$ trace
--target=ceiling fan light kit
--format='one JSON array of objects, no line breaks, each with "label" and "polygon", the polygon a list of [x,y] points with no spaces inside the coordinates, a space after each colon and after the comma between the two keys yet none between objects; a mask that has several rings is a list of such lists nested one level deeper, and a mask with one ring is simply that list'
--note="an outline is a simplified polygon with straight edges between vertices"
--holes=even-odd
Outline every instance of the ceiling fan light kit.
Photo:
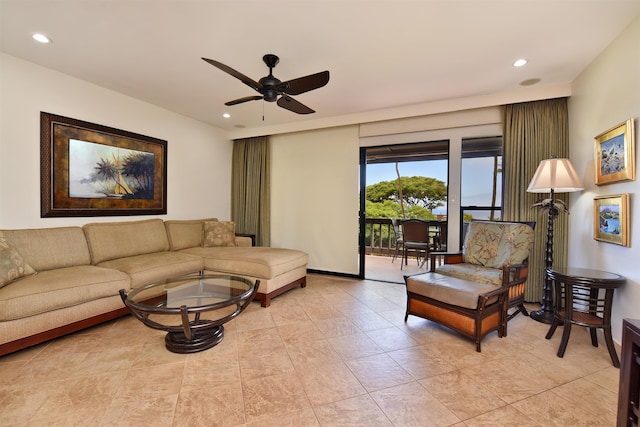
[{"label": "ceiling fan light kit", "polygon": [[271,54],[267,54],[263,56],[263,60],[269,69],[269,74],[256,81],[226,65],[214,60],[206,58],[202,58],[203,60],[243,82],[246,85],[257,91],[260,95],[249,96],[226,102],[225,105],[231,106],[250,101],[257,100],[263,100],[269,102],[276,102],[278,106],[298,114],[310,114],[315,112],[315,111],[291,97],[291,95],[298,95],[325,86],[329,80],[329,71],[324,71],[284,82],[273,76],[273,68],[278,64],[279,60],[278,56]]}]

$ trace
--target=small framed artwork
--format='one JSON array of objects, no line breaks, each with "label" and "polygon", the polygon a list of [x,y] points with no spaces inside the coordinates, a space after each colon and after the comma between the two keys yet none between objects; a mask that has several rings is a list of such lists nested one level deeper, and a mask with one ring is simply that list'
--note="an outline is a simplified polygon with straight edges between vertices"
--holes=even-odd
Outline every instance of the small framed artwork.
[{"label": "small framed artwork", "polygon": [[629,212],[629,193],[615,195],[599,196],[594,198],[594,239],[600,241],[630,247]]},{"label": "small framed artwork", "polygon": [[167,214],[167,141],[57,115],[41,112],[41,217],[80,217],[118,215],[142,215]]},{"label": "small framed artwork", "polygon": [[630,119],[599,135],[595,139],[595,181],[596,185],[607,184],[622,181],[635,180],[635,157],[634,148],[635,144],[634,133],[634,119]]}]

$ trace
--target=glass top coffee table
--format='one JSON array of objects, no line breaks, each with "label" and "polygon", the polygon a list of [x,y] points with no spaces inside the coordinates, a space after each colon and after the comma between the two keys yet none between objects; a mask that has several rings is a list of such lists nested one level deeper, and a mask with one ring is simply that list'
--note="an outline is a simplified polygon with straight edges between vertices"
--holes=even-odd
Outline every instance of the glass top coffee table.
[{"label": "glass top coffee table", "polygon": [[123,288],[119,292],[124,303],[135,317],[149,327],[166,331],[165,344],[168,350],[177,353],[192,353],[206,350],[220,343],[224,336],[224,324],[236,317],[250,304],[259,286],[259,279],[254,282],[242,277],[223,275],[192,274],[173,278],[132,290],[128,294]]}]

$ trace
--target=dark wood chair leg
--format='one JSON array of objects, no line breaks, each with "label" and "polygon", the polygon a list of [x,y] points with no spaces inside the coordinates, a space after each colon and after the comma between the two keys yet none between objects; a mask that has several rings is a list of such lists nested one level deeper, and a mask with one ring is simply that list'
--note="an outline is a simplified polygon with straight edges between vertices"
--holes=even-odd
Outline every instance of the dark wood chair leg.
[{"label": "dark wood chair leg", "polygon": [[613,364],[616,368],[620,368],[620,362],[618,358],[616,350],[612,339],[611,328],[604,328],[604,335],[606,344]]},{"label": "dark wood chair leg", "polygon": [[562,358],[564,355],[568,342],[571,330],[571,324],[569,321],[565,322],[564,323],[564,328],[562,338],[559,349],[558,348],[557,356]]},{"label": "dark wood chair leg", "polygon": [[590,328],[590,333],[592,345],[595,347],[598,347],[597,330],[594,328]]},{"label": "dark wood chair leg", "polygon": [[551,325],[545,337],[547,339],[551,339],[555,332],[557,328],[560,323],[559,319],[556,317],[554,317]]}]

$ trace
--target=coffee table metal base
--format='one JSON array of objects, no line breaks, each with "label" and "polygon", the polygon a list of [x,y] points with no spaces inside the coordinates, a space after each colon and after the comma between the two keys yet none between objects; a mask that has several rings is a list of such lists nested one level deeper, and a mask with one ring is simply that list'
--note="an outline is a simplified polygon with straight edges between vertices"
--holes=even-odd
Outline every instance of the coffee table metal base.
[{"label": "coffee table metal base", "polygon": [[218,326],[201,330],[192,334],[192,338],[190,339],[186,336],[184,332],[169,332],[165,337],[165,345],[168,351],[182,354],[199,352],[213,347],[220,343],[224,337],[224,328],[223,324]]}]

